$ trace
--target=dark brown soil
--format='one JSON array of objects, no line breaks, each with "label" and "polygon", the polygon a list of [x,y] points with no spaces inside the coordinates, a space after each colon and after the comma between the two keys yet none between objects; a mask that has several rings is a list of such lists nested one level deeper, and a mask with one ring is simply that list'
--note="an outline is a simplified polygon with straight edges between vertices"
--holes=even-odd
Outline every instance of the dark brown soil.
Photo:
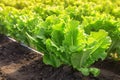
[{"label": "dark brown soil", "polygon": [[7,37],[3,35],[0,35],[0,80],[120,80],[120,62],[115,62],[111,60],[106,60],[103,62],[99,62],[94,65],[95,66],[101,69],[101,73],[100,76],[96,77],[90,76],[86,77],[82,75],[80,74],[82,73],[78,72],[70,67],[66,66],[62,66],[58,68],[54,68],[48,65],[45,65],[42,61],[42,55],[35,52],[31,50],[12,40],[11,40]]}]

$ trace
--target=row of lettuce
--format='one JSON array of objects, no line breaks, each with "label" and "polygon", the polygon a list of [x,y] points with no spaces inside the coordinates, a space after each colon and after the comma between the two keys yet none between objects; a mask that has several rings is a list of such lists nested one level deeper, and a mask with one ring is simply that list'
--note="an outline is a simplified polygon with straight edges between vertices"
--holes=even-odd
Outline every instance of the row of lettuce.
[{"label": "row of lettuce", "polygon": [[7,0],[1,0],[0,3],[0,33],[5,34],[16,39],[17,40],[25,44],[36,49],[41,52],[45,54],[44,55],[43,59],[44,63],[49,64],[55,67],[58,67],[64,64],[71,66],[79,71],[80,71],[85,75],[89,75],[91,72],[94,76],[98,75],[100,71],[98,69],[89,67],[93,64],[93,63],[99,59],[100,59],[104,60],[106,57],[111,58],[111,54],[115,59],[119,60],[120,54],[120,2],[117,0],[105,0],[101,2],[100,1],[90,0],[58,0],[26,0],[27,1],[19,0]]}]

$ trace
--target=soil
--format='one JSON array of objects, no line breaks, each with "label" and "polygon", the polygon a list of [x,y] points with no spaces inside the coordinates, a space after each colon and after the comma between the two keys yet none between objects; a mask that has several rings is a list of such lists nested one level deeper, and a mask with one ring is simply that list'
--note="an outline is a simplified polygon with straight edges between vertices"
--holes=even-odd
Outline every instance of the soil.
[{"label": "soil", "polygon": [[45,65],[42,61],[42,55],[37,53],[36,52],[32,50],[27,47],[26,47],[15,41],[10,39],[6,36],[2,35],[0,35],[0,80],[120,80],[120,62],[116,62],[112,60],[110,60],[100,61],[93,65],[94,67],[98,67],[101,71],[101,73],[98,77],[94,77],[91,75],[86,77],[84,76],[79,72],[68,66],[65,66],[65,65],[58,68],[55,68],[51,66],[47,65]]}]

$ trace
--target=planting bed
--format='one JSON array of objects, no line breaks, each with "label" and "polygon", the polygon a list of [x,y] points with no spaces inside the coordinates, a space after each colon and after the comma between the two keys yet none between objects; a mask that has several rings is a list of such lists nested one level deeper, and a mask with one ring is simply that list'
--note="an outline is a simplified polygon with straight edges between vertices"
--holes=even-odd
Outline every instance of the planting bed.
[{"label": "planting bed", "polygon": [[96,78],[92,76],[88,76],[88,77],[83,76],[78,72],[70,67],[66,66],[62,66],[59,68],[54,68],[48,65],[45,65],[42,61],[42,55],[28,48],[13,40],[12,40],[6,36],[2,35],[0,35],[0,80],[120,80],[120,62],[115,62],[111,60],[104,60],[106,61],[96,63],[94,66],[100,68],[101,70],[101,75]]}]

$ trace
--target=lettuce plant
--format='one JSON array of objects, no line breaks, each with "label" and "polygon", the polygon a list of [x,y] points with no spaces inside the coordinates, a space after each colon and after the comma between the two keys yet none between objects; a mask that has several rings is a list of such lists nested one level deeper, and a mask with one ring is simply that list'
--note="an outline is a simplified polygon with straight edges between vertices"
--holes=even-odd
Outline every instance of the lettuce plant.
[{"label": "lettuce plant", "polygon": [[[96,32],[90,32],[90,34],[89,35],[85,33],[83,28],[79,26],[79,22],[74,20],[68,19],[70,18],[63,19],[56,17],[53,16],[46,19],[45,23],[46,25],[43,24],[41,24],[45,26],[43,28],[41,25],[40,32],[33,40],[38,46],[39,50],[41,50],[44,54],[43,58],[43,62],[46,64],[51,65],[55,67],[58,67],[62,65],[67,65],[71,66],[81,72],[85,75],[87,76],[91,73],[95,76],[99,75],[100,72],[99,69],[95,68],[92,68],[91,65],[96,61],[98,61],[98,59],[102,59],[103,60],[105,59],[107,55],[106,51],[108,48],[111,42],[111,40],[109,36],[108,38],[108,33],[102,29]],[[47,25],[48,23],[50,25]]]}]

